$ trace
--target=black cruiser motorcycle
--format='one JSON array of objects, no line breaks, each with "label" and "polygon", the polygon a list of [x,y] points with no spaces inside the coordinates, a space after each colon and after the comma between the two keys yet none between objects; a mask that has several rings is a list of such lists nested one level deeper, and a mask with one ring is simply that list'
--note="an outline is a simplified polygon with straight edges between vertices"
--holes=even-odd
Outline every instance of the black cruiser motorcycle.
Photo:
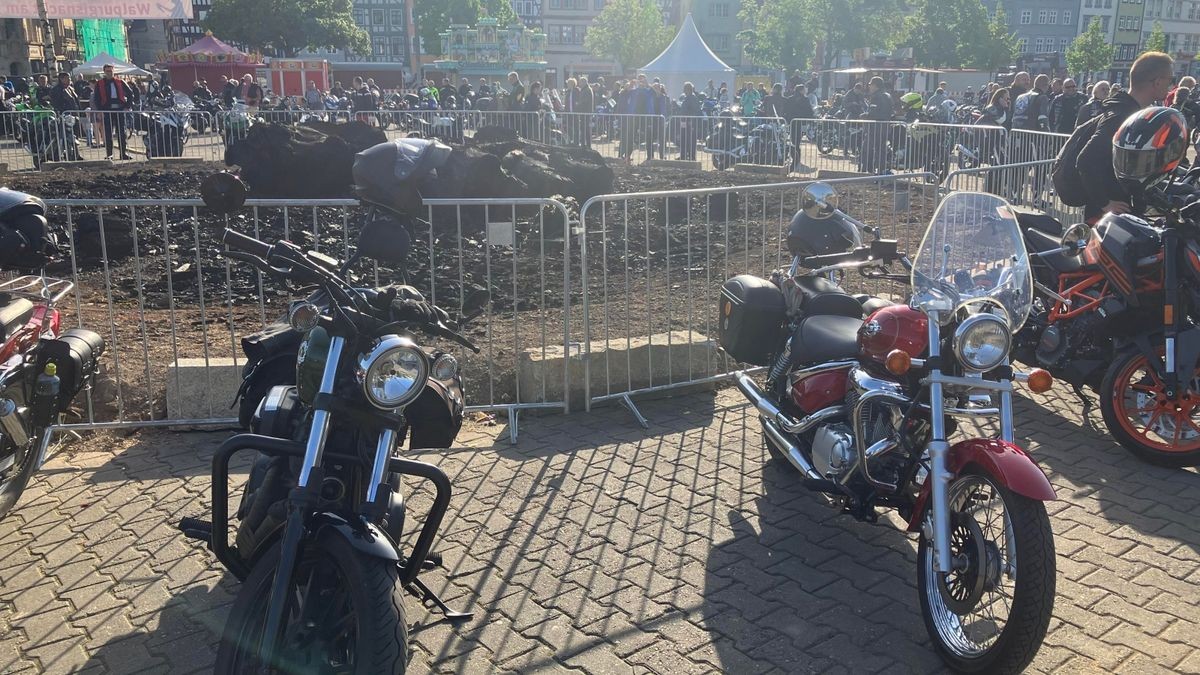
[{"label": "black cruiser motorcycle", "polygon": [[[348,269],[366,255],[383,264],[403,265],[411,238],[397,220],[377,217],[362,228],[355,257],[340,268],[335,260],[285,241],[269,244],[226,228],[223,236],[228,258],[254,266],[274,279],[320,290],[289,309],[289,329],[300,341],[294,353],[282,339],[259,354],[260,362],[275,350],[294,355],[295,384],[273,384],[256,404],[247,433],[228,438],[213,455],[211,523],[185,517],[179,527],[187,536],[207,542],[216,557],[244,583],[226,623],[214,671],[220,673],[404,673],[408,659],[407,628],[402,589],[437,607],[451,620],[471,615],[452,611],[418,579],[420,573],[441,563],[431,547],[449,502],[452,487],[444,471],[431,464],[399,458],[396,454],[407,435],[411,447],[447,447],[461,425],[463,400],[456,359],[448,353],[419,346],[418,334],[447,339],[479,351],[469,340],[455,331],[445,312],[427,302],[410,286],[357,288],[348,281]],[[405,475],[426,479],[435,485],[435,500],[411,549],[401,549],[406,509],[399,479]],[[236,542],[229,543],[228,482],[230,461],[236,453],[248,450],[258,453],[237,513]],[[211,208],[230,213],[244,200],[244,188],[228,174],[220,174],[201,190]],[[246,381],[269,376],[255,367]]]}]

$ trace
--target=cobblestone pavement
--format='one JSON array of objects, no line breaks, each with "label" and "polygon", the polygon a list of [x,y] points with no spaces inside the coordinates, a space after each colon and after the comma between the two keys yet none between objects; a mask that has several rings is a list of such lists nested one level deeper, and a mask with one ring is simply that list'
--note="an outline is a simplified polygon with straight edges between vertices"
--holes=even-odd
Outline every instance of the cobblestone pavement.
[{"label": "cobblestone pavement", "polygon": [[[456,493],[440,545],[449,573],[433,572],[426,579],[456,607],[473,606],[477,618],[456,628],[410,602],[415,672],[575,671],[588,673],[931,672],[941,667],[930,648],[916,603],[914,540],[882,523],[873,527],[835,516],[765,460],[755,422],[735,393],[727,391],[643,403],[653,428],[644,432],[620,409],[524,419],[520,443],[511,447],[501,426],[465,429],[458,449],[418,453],[442,465],[455,481]],[[222,434],[157,432],[93,439],[52,459],[0,531],[0,672],[191,672],[211,669],[217,635],[238,587],[203,548],[172,529],[180,517],[205,512],[209,459]],[[1099,413],[1082,420],[1073,395],[1018,402],[1019,430],[1062,498],[1051,506],[1058,556],[1058,593],[1054,620],[1033,668],[1041,672],[1200,672],[1200,535],[1195,520],[1200,475],[1142,465],[1098,431]]]}]

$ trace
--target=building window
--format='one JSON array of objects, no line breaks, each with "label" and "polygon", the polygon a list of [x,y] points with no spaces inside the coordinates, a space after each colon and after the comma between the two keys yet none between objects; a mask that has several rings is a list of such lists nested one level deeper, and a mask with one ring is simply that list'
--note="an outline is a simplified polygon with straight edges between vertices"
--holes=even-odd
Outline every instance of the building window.
[{"label": "building window", "polygon": [[1060,38],[1059,45],[1059,51],[1064,54],[1067,50],[1069,42],[1069,38],[1063,37],[1065,38]]},{"label": "building window", "polygon": [[1064,10],[1062,13],[1062,23],[1065,25],[1070,25],[1072,22],[1072,10]]},{"label": "building window", "polygon": [[708,16],[713,17],[729,17],[729,4],[724,2],[719,3],[713,3],[708,6]]},{"label": "building window", "polygon": [[709,41],[712,47],[716,51],[728,51],[730,44],[730,36],[727,34],[712,34]]},{"label": "building window", "polygon": [[1084,8],[1092,8],[1093,6],[1093,0],[1085,0]]},{"label": "building window", "polygon": [[1052,24],[1058,24],[1058,10],[1050,10],[1048,14],[1048,19],[1047,23]]},{"label": "building window", "polygon": [[1028,49],[1029,45],[1029,41],[1028,38],[1022,38],[1018,40],[1018,52],[1021,54],[1025,54],[1029,53]]},{"label": "building window", "polygon": [[402,27],[405,23],[403,10],[390,10],[390,22],[393,27]]},{"label": "building window", "polygon": [[1031,22],[1031,18],[1032,14],[1031,10],[1022,10],[1020,16],[1020,23],[1023,25],[1029,25]]},{"label": "building window", "polygon": [[1102,31],[1107,33],[1109,29],[1109,23],[1110,17],[1105,15],[1102,19]]},{"label": "building window", "polygon": [[385,16],[384,10],[371,10],[371,21],[372,25],[379,26],[386,25]]},{"label": "building window", "polygon": [[1038,17],[1038,24],[1047,24],[1048,10],[1039,10]]}]

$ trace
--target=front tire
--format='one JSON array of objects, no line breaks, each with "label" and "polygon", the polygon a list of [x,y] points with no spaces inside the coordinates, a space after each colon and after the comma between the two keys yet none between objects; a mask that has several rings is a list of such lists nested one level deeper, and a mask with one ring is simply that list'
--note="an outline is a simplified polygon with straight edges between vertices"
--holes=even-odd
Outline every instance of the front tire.
[{"label": "front tire", "polygon": [[1200,466],[1200,378],[1193,376],[1174,401],[1166,399],[1163,383],[1142,353],[1134,351],[1119,355],[1106,371],[1100,390],[1101,411],[1107,429],[1120,444],[1142,460],[1155,465],[1176,468]]},{"label": "front tire", "polygon": [[[276,653],[280,660],[273,670],[288,674],[330,672],[343,672],[357,675],[405,673],[408,655],[408,634],[397,563],[359,553],[338,533],[326,530],[314,540],[307,541],[295,568],[283,634]],[[257,657],[272,583],[279,556],[277,544],[260,559],[242,587],[227,619],[214,670],[218,673],[259,673]]]},{"label": "front tire", "polygon": [[936,650],[951,668],[960,672],[1019,673],[1031,662],[1040,647],[1050,621],[1055,593],[1055,558],[1053,535],[1044,504],[1012,492],[984,471],[970,469],[953,480],[948,487],[952,512],[952,552],[957,559],[965,559],[965,568],[945,575],[935,570],[933,544],[922,535],[918,550],[918,588],[923,619]]}]

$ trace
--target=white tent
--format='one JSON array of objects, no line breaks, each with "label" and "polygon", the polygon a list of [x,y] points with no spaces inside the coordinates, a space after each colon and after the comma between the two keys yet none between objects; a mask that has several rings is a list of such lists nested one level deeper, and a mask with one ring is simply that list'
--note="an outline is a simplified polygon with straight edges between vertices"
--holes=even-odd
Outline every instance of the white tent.
[{"label": "white tent", "polygon": [[73,77],[89,77],[102,75],[104,65],[110,64],[114,65],[114,71],[116,75],[121,75],[139,77],[150,77],[154,74],[134,65],[116,58],[105,52],[101,52],[91,59],[71,70]]},{"label": "white tent", "polygon": [[665,50],[648,64],[638,70],[638,74],[644,74],[650,79],[657,77],[665,84],[669,97],[676,98],[681,94],[684,83],[690,81],[698,91],[704,91],[710,78],[718,88],[722,82],[726,82],[731,92],[734,88],[735,69],[729,66],[713,53],[698,32],[690,12],[686,17],[678,33]]}]

